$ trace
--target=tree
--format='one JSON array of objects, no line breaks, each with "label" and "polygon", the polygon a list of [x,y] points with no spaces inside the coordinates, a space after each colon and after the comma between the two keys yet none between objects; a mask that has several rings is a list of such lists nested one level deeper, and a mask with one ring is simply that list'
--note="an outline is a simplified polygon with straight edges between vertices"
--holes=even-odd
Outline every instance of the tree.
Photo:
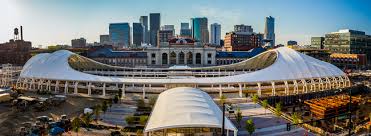
[{"label": "tree", "polygon": [[141,125],[145,125],[147,123],[148,117],[149,116],[142,115],[141,117],[140,115],[139,122]]},{"label": "tree", "polygon": [[118,95],[121,100],[122,97],[122,89],[119,89]]},{"label": "tree", "polygon": [[298,112],[294,112],[291,116],[292,119],[294,124],[296,124],[300,123],[300,116]]},{"label": "tree", "polygon": [[80,118],[76,117],[72,120],[72,125],[71,123],[72,127],[72,129],[75,133],[76,131],[77,136],[78,134],[78,132],[81,126],[81,122],[82,122]]},{"label": "tree", "polygon": [[155,105],[157,98],[158,97],[150,97],[149,100],[149,105],[152,107]]},{"label": "tree", "polygon": [[266,99],[262,101],[262,106],[265,110],[265,115],[266,113],[266,111],[268,107],[268,100]]},{"label": "tree", "polygon": [[278,116],[282,115],[281,114],[282,109],[282,105],[281,102],[277,102],[279,103],[276,103],[275,108],[276,112],[274,113]]},{"label": "tree", "polygon": [[227,98],[223,95],[220,96],[220,102],[219,100],[221,106],[222,105],[225,103],[226,99]]},{"label": "tree", "polygon": [[94,111],[93,111],[96,117],[95,116],[96,119],[97,124],[98,123],[99,117],[101,111],[101,107],[98,103],[94,108]]},{"label": "tree", "polygon": [[125,120],[128,125],[133,125],[135,121],[135,117],[131,115],[130,115],[126,117],[125,116]]},{"label": "tree", "polygon": [[119,96],[117,95],[115,95],[113,100],[115,104],[116,103],[117,104],[119,100]]},{"label": "tree", "polygon": [[240,123],[242,119],[242,112],[241,112],[239,107],[238,106],[236,113],[235,112],[235,116],[237,123],[237,124],[240,129],[240,126],[241,128]]},{"label": "tree", "polygon": [[[258,95],[254,94],[252,97],[252,101],[256,104],[257,104],[259,100]],[[256,108],[256,105],[255,106]]]},{"label": "tree", "polygon": [[250,119],[246,121],[246,125],[245,128],[249,133],[251,136],[255,130],[255,125],[252,119]]},{"label": "tree", "polygon": [[138,108],[142,108],[146,106],[145,105],[144,99],[141,99],[137,100],[137,106]]},{"label": "tree", "polygon": [[89,128],[91,121],[92,123],[93,118],[92,117],[92,113],[87,113],[83,114],[81,118],[83,123],[84,123],[87,128]]},{"label": "tree", "polygon": [[103,112],[104,114],[106,112],[108,108],[108,104],[107,101],[103,101],[101,109]]}]

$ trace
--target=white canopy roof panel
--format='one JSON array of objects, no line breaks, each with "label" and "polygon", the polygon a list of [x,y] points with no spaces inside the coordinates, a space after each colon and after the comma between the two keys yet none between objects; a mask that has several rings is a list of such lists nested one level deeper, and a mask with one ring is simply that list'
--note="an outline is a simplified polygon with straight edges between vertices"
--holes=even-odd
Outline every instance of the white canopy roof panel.
[{"label": "white canopy roof panel", "polygon": [[[173,88],[161,93],[158,98],[155,105],[144,131],[146,132],[159,130],[169,128],[194,127],[219,128],[222,128],[222,112],[218,106],[214,102],[210,96],[206,93],[198,89],[187,87],[179,87],[177,88]],[[225,119],[225,129],[230,130],[237,131],[237,129],[228,118],[224,117]]]},{"label": "white canopy roof panel", "polygon": [[39,54],[31,58],[24,66],[20,76],[23,78],[37,78],[53,80],[87,81],[94,82],[104,82],[127,83],[161,84],[166,83],[186,83],[211,84],[228,83],[259,82],[279,81],[290,80],[296,80],[313,78],[326,77],[345,76],[345,73],[335,66],[327,62],[321,61],[286,47],[281,47],[270,51],[275,51],[277,54],[277,58],[273,64],[263,69],[247,73],[237,75],[220,77],[210,77],[188,78],[183,78],[179,79],[175,78],[145,78],[119,77],[100,76],[84,73],[69,67],[68,58],[75,53],[68,51],[62,50],[49,54],[50,53]]}]

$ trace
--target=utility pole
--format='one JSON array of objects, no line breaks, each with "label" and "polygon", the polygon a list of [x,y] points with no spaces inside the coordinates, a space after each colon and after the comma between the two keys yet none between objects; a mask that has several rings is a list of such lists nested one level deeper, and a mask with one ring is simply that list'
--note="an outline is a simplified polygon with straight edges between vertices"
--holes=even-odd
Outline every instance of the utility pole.
[{"label": "utility pole", "polygon": [[223,105],[222,110],[223,108],[222,113],[222,136],[225,136],[225,131],[224,133],[225,125],[225,105],[226,104],[222,103],[222,107]]},{"label": "utility pole", "polygon": [[349,116],[349,130],[348,135],[351,136],[352,124],[351,118],[352,114],[351,106],[352,102],[352,89],[349,89],[349,110],[348,108],[349,112],[348,110]]}]

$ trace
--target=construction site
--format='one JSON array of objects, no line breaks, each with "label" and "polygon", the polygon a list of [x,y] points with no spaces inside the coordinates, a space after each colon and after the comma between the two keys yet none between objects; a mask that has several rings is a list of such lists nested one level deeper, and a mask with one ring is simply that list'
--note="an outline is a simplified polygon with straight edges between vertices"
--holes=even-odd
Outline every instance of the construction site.
[{"label": "construction site", "polygon": [[318,134],[325,135],[357,135],[370,133],[371,123],[371,98],[370,87],[363,85],[356,85],[348,88],[331,90],[316,94],[307,94],[288,96],[282,96],[263,98],[268,100],[273,109],[277,103],[282,104],[282,117],[292,122],[287,124],[287,130],[290,131],[290,127],[300,126]]}]

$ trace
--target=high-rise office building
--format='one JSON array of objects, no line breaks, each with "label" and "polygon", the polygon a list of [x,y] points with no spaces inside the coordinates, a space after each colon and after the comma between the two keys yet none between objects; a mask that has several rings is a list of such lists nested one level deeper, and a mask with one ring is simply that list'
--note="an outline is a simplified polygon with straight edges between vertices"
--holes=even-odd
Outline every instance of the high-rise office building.
[{"label": "high-rise office building", "polygon": [[130,34],[130,27],[129,23],[111,23],[109,26],[109,31],[110,39],[113,44],[114,47],[118,47],[121,48],[126,47],[126,48],[130,46],[131,41]]},{"label": "high-rise office building", "polygon": [[171,30],[159,30],[157,36],[158,34],[158,38],[157,45],[159,47],[161,42],[167,42],[172,38],[174,37],[174,33],[173,32],[175,31]]},{"label": "high-rise office building", "polygon": [[109,35],[100,35],[100,44],[109,44],[110,42],[110,40]]},{"label": "high-rise office building", "polygon": [[313,47],[319,49],[323,49],[324,47],[324,42],[325,38],[323,37],[311,37],[311,47]]},{"label": "high-rise office building", "polygon": [[249,34],[253,33],[253,28],[251,26],[242,24],[240,25],[235,25],[234,28],[234,32],[238,32],[251,33]]},{"label": "high-rise office building", "polygon": [[149,32],[147,31],[149,31],[148,26],[148,16],[141,16],[139,20],[140,22],[144,27],[144,33],[143,37],[144,39],[144,43],[149,43],[149,38],[150,40],[149,36]]},{"label": "high-rise office building", "polygon": [[195,40],[200,42],[204,44],[207,43],[208,43],[209,39],[208,25],[208,21],[206,17],[202,17],[204,18],[192,18],[191,20],[192,26],[191,30],[192,28],[192,36]]},{"label": "high-rise office building", "polygon": [[78,39],[73,39],[71,40],[71,44],[73,48],[82,48],[86,47],[86,39],[84,38],[80,38]]},{"label": "high-rise office building", "polygon": [[[334,53],[357,54],[366,54],[368,60],[371,60],[371,47],[370,49],[371,41],[371,35],[366,35],[366,33],[362,31],[353,30],[347,29],[342,29],[344,30],[340,30],[337,32],[330,32],[332,33],[325,34],[324,47],[325,49],[329,49],[330,51]],[[369,65],[371,65],[370,61],[368,61]]]},{"label": "high-rise office building", "polygon": [[189,23],[181,23],[180,34],[180,36],[185,37],[191,37],[192,36],[191,29],[189,27]]},{"label": "high-rise office building", "polygon": [[221,35],[221,25],[217,23],[214,23],[210,25],[210,43],[213,45],[218,45],[218,46],[220,45]]},{"label": "high-rise office building", "polygon": [[165,30],[174,31],[172,33],[174,37],[175,35],[175,30],[174,25],[163,25],[165,26],[161,26],[161,30]]},{"label": "high-rise office building", "polygon": [[150,43],[152,46],[156,46],[157,44],[157,36],[158,32],[160,29],[161,22],[160,21],[160,13],[150,13]]},{"label": "high-rise office building", "polygon": [[145,27],[141,24],[143,23],[133,23],[133,45],[138,46],[139,46],[143,43],[144,43]]},{"label": "high-rise office building", "polygon": [[265,31],[264,36],[265,40],[266,40],[270,41],[270,45],[271,47],[275,46],[275,29],[274,25],[275,23],[275,19],[271,16],[267,17],[266,16],[265,25]]}]

